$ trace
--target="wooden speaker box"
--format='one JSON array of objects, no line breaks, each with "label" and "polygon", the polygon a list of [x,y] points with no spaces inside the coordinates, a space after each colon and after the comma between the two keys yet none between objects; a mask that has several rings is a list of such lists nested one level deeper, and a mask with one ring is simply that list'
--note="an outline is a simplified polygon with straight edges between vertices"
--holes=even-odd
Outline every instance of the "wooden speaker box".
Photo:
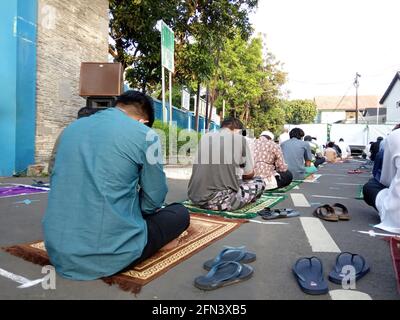
[{"label": "wooden speaker box", "polygon": [[80,79],[80,97],[105,97],[118,96],[123,93],[123,71],[122,64],[118,63],[106,63],[84,62],[81,64]]}]

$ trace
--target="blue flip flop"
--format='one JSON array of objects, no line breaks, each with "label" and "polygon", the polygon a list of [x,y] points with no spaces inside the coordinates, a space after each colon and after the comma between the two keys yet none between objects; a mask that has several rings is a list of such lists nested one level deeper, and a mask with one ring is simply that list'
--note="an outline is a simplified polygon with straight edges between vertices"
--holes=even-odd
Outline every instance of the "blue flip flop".
[{"label": "blue flip flop", "polygon": [[361,255],[355,254],[348,252],[343,252],[337,256],[336,263],[334,269],[330,272],[329,276],[329,280],[334,283],[338,284],[342,284],[342,280],[347,275],[342,273],[344,266],[350,266],[354,267],[356,274],[356,281],[360,279],[367,274],[370,270],[369,266]]},{"label": "blue flip flop", "polygon": [[308,258],[302,258],[298,260],[295,264],[293,268],[293,272],[300,287],[302,291],[308,294],[313,295],[320,295],[328,293],[329,289],[327,283],[324,278],[323,266],[321,260],[316,257],[312,257]]},{"label": "blue flip flop", "polygon": [[195,278],[194,282],[194,286],[202,290],[208,291],[217,289],[226,286],[241,282],[251,278],[254,272],[253,268],[251,266],[233,261],[224,261],[226,262],[221,262],[211,268],[207,275]]},{"label": "blue flip flop", "polygon": [[252,252],[246,251],[246,247],[245,246],[239,247],[228,247],[226,246],[218,255],[215,259],[209,260],[204,263],[203,266],[205,270],[211,270],[213,266],[214,266],[221,262],[233,261],[243,263],[250,263],[256,260],[256,254]]}]

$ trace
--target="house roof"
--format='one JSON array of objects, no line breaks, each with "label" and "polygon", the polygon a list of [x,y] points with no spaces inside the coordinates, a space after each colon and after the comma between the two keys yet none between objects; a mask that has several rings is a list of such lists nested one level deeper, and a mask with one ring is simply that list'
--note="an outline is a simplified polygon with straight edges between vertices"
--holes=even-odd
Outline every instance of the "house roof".
[{"label": "house roof", "polygon": [[[317,110],[324,110],[347,111],[356,111],[356,96],[348,96],[344,97],[338,96],[320,96],[313,98],[317,106]],[[369,96],[358,96],[358,105],[360,110],[362,109],[379,108],[379,96],[367,95]]]},{"label": "house roof", "polygon": [[393,79],[388,88],[379,102],[381,104],[383,104],[393,88],[396,82],[396,81],[400,81],[400,72],[397,72]]}]

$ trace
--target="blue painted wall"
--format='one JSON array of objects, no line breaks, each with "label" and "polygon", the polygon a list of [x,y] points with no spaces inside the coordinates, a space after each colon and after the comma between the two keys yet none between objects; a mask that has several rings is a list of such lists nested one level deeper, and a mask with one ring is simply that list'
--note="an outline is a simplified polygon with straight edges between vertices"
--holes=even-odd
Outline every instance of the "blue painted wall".
[{"label": "blue painted wall", "polygon": [[13,35],[14,23],[14,18],[17,12],[17,2],[11,0],[3,3],[0,12],[0,41],[1,45],[0,56],[0,141],[0,176],[5,176],[9,175],[13,172],[15,164],[15,143],[16,105],[16,69],[17,43]]},{"label": "blue painted wall", "polygon": [[20,171],[26,169],[29,165],[34,163],[35,146],[36,112],[36,56],[37,10],[37,0],[18,0],[18,7],[17,40],[17,48],[18,52],[17,59],[17,103],[16,158],[15,171]]},{"label": "blue painted wall", "polygon": [[37,0],[9,0],[3,2],[0,11],[0,40],[2,50],[0,50],[0,100],[0,176],[9,176],[16,172],[21,171],[34,162],[35,123],[36,107],[36,44]]}]

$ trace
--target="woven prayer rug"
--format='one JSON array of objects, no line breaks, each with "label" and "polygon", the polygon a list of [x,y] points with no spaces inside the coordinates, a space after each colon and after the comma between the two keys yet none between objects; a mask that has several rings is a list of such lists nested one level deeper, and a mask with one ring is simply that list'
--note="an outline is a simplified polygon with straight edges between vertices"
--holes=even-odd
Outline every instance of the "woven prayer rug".
[{"label": "woven prayer rug", "polygon": [[246,219],[250,219],[254,218],[258,216],[257,212],[260,211],[266,207],[272,208],[273,207],[282,201],[287,197],[284,195],[275,195],[263,194],[256,202],[249,204],[242,208],[234,211],[215,211],[211,210],[203,209],[196,207],[189,201],[183,203],[190,211],[198,213],[204,213],[204,214],[220,216],[229,218]]},{"label": "woven prayer rug", "polygon": [[47,188],[37,187],[22,185],[0,185],[0,198],[16,197],[17,196],[28,195],[48,192],[50,190]]},{"label": "woven prayer rug", "polygon": [[[134,267],[133,268],[110,277],[103,278],[102,280],[110,285],[117,283],[122,290],[129,291],[136,294],[140,292],[142,286],[148,283],[166,272],[175,266],[211,244],[221,238],[233,231],[247,221],[243,220],[239,220],[227,219],[219,217],[209,217],[202,215],[191,214],[191,222],[189,227],[182,235],[172,242],[158,251],[155,255]],[[17,245],[3,249],[11,254],[22,258],[33,263],[41,265],[46,265],[50,264],[48,256],[43,241],[38,241],[33,243]]]}]

